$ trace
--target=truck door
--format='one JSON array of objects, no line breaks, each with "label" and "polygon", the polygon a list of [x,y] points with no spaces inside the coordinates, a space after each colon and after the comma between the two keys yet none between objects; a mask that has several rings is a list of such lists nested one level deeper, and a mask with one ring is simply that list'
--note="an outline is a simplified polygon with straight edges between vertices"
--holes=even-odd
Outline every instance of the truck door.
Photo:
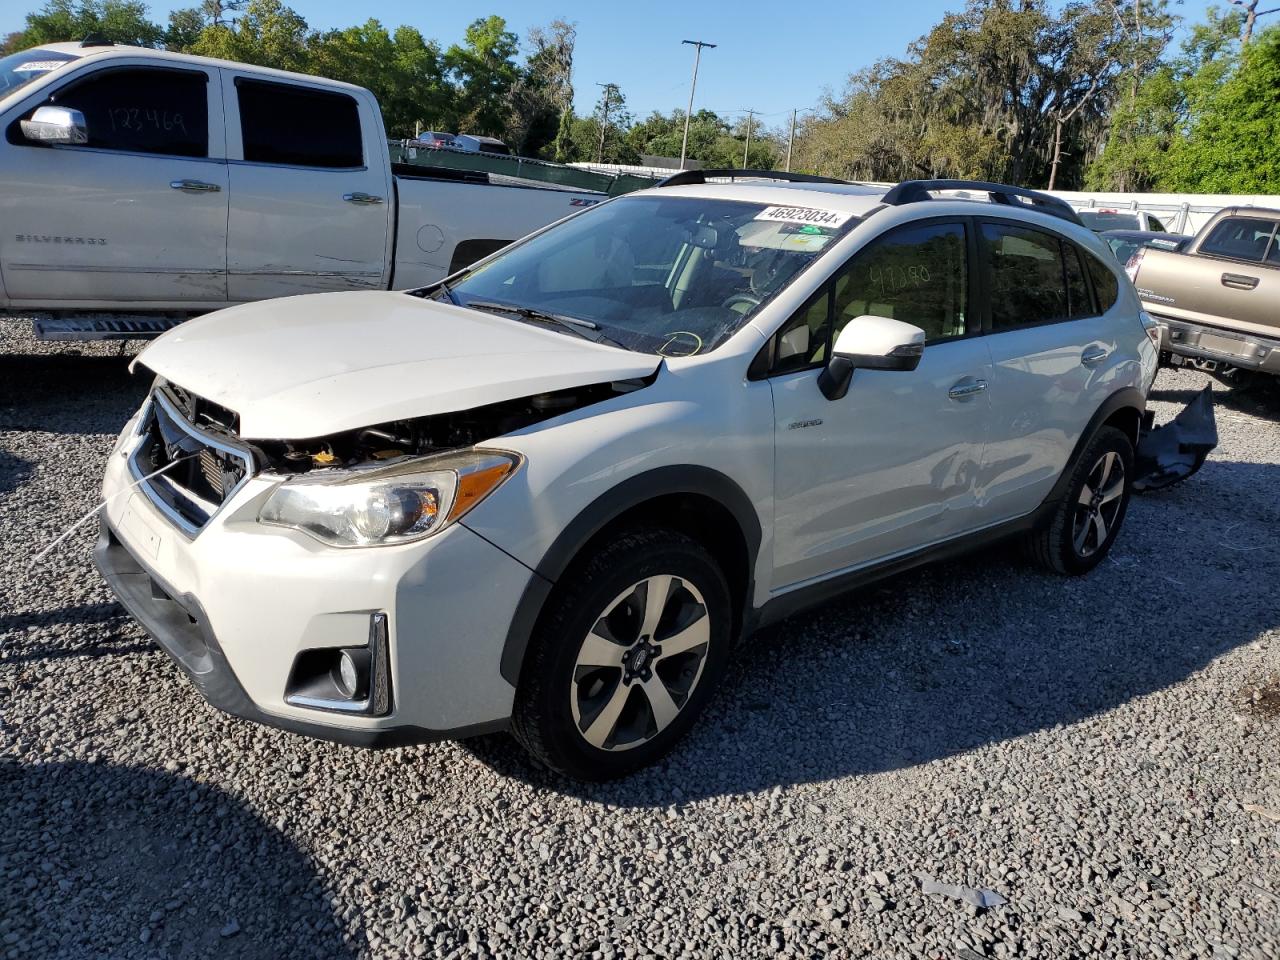
[{"label": "truck door", "polygon": [[1279,220],[1241,215],[1227,217],[1218,222],[1196,250],[1200,257],[1189,265],[1187,276],[1195,278],[1189,282],[1185,278],[1179,282],[1176,306],[1211,324],[1219,318],[1229,318],[1245,329],[1272,335],[1280,324],[1275,307],[1280,298],[1280,241],[1276,237]]},{"label": "truck door", "polygon": [[228,282],[230,300],[245,301],[313,292],[383,288],[388,284],[390,223],[395,202],[381,122],[370,98],[317,84],[262,79],[251,74],[223,70],[223,89],[228,111],[227,129],[230,179]]},{"label": "truck door", "polygon": [[[96,69],[87,68],[31,102],[7,125],[0,199],[0,255],[6,291],[15,305],[102,308],[218,305],[226,301],[227,176],[222,129],[222,96],[218,69],[183,64],[182,68],[113,61]],[[66,107],[83,115],[87,143],[46,146],[26,140],[20,123],[46,104]]]}]

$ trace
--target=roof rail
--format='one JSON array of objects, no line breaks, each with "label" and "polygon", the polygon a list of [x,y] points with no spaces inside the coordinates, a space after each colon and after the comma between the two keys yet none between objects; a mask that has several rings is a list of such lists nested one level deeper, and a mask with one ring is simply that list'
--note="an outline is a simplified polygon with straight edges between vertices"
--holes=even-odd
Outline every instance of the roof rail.
[{"label": "roof rail", "polygon": [[1073,208],[1063,200],[1038,191],[991,182],[954,179],[933,179],[929,180],[906,180],[890,189],[881,199],[884,204],[893,206],[934,199],[930,196],[930,191],[943,190],[970,190],[988,193],[992,202],[1007,205],[1024,205],[1014,198],[1020,198],[1042,212],[1082,226],[1083,222]]},{"label": "roof rail", "polygon": [[788,172],[745,169],[720,168],[682,171],[672,175],[658,182],[655,187],[664,187],[697,184],[706,184],[707,178],[732,179],[746,178],[753,179],[769,179],[779,181],[805,183],[848,184],[849,181],[812,175]]}]

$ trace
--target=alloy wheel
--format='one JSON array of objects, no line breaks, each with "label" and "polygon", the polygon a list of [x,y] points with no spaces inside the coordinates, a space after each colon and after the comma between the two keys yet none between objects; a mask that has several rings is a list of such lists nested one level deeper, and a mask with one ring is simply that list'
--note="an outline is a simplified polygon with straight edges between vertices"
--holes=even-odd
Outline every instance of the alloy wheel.
[{"label": "alloy wheel", "polygon": [[654,575],[639,581],[620,593],[602,612],[580,645],[574,666],[570,695],[573,720],[584,739],[599,750],[620,751],[644,744],[669,726],[686,705],[704,670],[711,637],[711,623],[703,596],[690,581],[670,575]]},{"label": "alloy wheel", "polygon": [[1109,451],[1102,455],[1087,476],[1077,500],[1073,526],[1072,542],[1076,554],[1082,558],[1090,557],[1105,545],[1122,507],[1125,487],[1125,471],[1123,461],[1118,453]]}]

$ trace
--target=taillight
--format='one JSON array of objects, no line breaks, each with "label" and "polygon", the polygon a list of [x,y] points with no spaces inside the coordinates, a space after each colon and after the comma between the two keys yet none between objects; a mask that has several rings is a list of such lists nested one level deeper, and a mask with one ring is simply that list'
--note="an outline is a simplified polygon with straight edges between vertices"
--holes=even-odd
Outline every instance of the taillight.
[{"label": "taillight", "polygon": [[1139,246],[1125,264],[1125,271],[1131,282],[1135,281],[1138,270],[1145,256],[1146,250],[1146,246]]},{"label": "taillight", "polygon": [[1144,330],[1148,337],[1156,348],[1159,349],[1161,345],[1162,335],[1162,325],[1154,317],[1142,310],[1140,317]]}]

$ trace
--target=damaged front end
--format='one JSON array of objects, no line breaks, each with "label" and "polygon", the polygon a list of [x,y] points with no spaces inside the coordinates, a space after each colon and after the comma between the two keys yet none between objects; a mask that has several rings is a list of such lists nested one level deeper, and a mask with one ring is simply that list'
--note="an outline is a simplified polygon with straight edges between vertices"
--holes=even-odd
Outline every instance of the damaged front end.
[{"label": "damaged front end", "polygon": [[1148,410],[1141,431],[1135,457],[1135,477],[1133,488],[1137,493],[1165,488],[1188,478],[1198,471],[1218,442],[1211,387],[1205,387],[1173,420],[1158,427],[1153,427],[1154,413]]},{"label": "damaged front end", "polygon": [[[642,388],[653,378],[592,384],[497,402],[476,408],[397,420],[309,439],[254,440],[241,436],[238,414],[160,379],[143,414],[133,468],[147,495],[189,535],[195,535],[253,474],[282,480],[266,500],[257,519],[264,524],[294,528],[330,546],[396,545],[432,535],[459,518],[520,469],[521,455],[493,447],[491,441]],[[234,459],[240,472],[230,477],[219,455]]]}]

